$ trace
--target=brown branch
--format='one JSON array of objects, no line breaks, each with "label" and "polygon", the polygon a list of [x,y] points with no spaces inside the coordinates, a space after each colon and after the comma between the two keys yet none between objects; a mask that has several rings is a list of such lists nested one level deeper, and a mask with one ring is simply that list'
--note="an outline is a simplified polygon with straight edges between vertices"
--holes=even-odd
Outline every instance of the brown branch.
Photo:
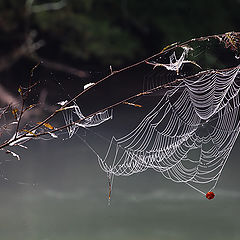
[{"label": "brown branch", "polygon": [[[10,141],[4,143],[4,144],[0,145],[0,149],[1,149],[7,146],[13,142],[25,137],[29,137],[29,139],[38,137],[46,135],[50,133],[55,133],[72,126],[76,124],[78,124],[87,119],[99,113],[113,108],[125,103],[126,102],[133,99],[137,97],[149,95],[150,94],[154,91],[161,89],[165,89],[173,87],[173,85],[184,80],[185,78],[177,78],[177,79],[169,83],[162,85],[156,87],[146,92],[142,92],[135,95],[129,97],[116,103],[99,110],[83,118],[73,122],[54,129],[53,130],[40,133],[33,134],[34,131],[45,124],[48,121],[52,118],[59,112],[64,111],[64,107],[61,108],[57,110],[42,122],[26,132],[26,133]],[[205,71],[200,72],[197,74],[203,74],[207,72],[214,71],[212,70],[207,70]],[[234,68],[230,68],[228,69],[218,70],[219,72],[233,69]],[[26,135],[30,133],[32,133],[32,135],[28,136]],[[188,78],[192,78],[194,75],[187,77]],[[240,67],[236,67],[236,68],[240,68]]]},{"label": "brown branch", "polygon": [[[170,45],[164,48],[163,50],[156,54],[134,64],[121,69],[116,71],[111,71],[111,73],[107,76],[101,79],[97,82],[84,90],[78,94],[63,106],[59,109],[54,112],[44,120],[38,125],[32,128],[28,131],[28,134],[34,132],[34,131],[42,126],[55,116],[58,112],[64,111],[64,108],[68,106],[71,102],[72,103],[78,98],[89,90],[112,76],[122,72],[128,69],[130,69],[144,63],[146,64],[148,61],[164,53],[164,54],[178,47],[184,47],[185,45],[195,41],[204,41],[209,39],[213,39],[220,38],[224,36],[224,34],[220,34],[222,35],[215,35],[204,37],[197,38],[186,41],[184,43],[178,44],[178,43]],[[177,79],[171,82],[157,87],[152,89],[147,92],[142,92],[133,96],[127,98],[109,106],[104,108],[89,115],[84,118],[63,126],[55,129],[51,131],[46,132],[27,136],[27,133],[24,134],[14,139],[15,140],[8,141],[0,145],[0,149],[10,145],[13,142],[22,138],[27,137],[31,138],[40,136],[56,132],[71,126],[77,123],[79,123],[85,120],[86,119],[106,110],[108,110],[126,102],[134,98],[152,93],[152,92],[161,88],[168,88],[172,86],[174,84],[178,82],[183,80],[185,78],[177,78]],[[203,71],[198,73],[198,74],[202,74],[209,71],[213,71],[211,70],[206,70],[208,71]],[[217,70],[219,71],[230,70],[228,69],[224,69],[222,70]],[[188,77],[192,77],[194,76],[190,76]],[[229,68],[232,69],[234,68]]]}]

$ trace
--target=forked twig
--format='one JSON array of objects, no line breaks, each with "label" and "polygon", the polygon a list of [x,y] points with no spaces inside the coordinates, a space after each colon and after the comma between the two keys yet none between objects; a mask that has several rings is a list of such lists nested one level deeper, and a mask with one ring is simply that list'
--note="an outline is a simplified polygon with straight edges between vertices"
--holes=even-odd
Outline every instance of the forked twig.
[{"label": "forked twig", "polygon": [[[64,110],[77,100],[79,97],[83,95],[91,89],[96,86],[113,76],[132,68],[133,68],[142,64],[148,64],[152,59],[160,56],[160,55],[168,53],[170,51],[180,47],[184,48],[188,44],[195,41],[203,41],[211,39],[217,39],[224,40],[224,37],[226,37],[226,34],[222,34],[218,35],[213,35],[205,37],[196,38],[186,41],[182,43],[176,43],[169,45],[156,54],[129,66],[122,68],[123,69],[113,71],[111,67],[110,70],[111,70],[110,74],[84,89],[83,91],[78,94],[69,101],[64,104],[58,109],[38,124],[19,136],[17,136],[19,129],[21,119],[24,112],[24,103],[25,101],[22,95],[22,102],[21,109],[16,130],[15,138],[11,139],[0,145],[0,149],[4,148],[8,146],[14,142],[20,140],[24,138],[34,138],[52,133],[54,133],[74,125],[83,121],[99,113],[113,108],[119,105],[123,104],[127,104],[132,105],[128,101],[140,96],[148,95],[157,90],[171,87],[178,82],[183,80],[183,78],[178,78],[171,82],[163,85],[158,86],[149,90],[145,92],[141,92],[137,94],[124,99],[104,108],[89,115],[84,118],[54,129],[40,133],[35,133],[35,131],[49,122],[55,115]],[[34,85],[29,85],[26,94],[27,96],[30,90]],[[197,74],[201,74],[211,70],[202,71]],[[31,76],[33,71],[37,66],[32,69]],[[239,35],[240,33],[234,33]],[[224,69],[223,71],[228,69]]]}]

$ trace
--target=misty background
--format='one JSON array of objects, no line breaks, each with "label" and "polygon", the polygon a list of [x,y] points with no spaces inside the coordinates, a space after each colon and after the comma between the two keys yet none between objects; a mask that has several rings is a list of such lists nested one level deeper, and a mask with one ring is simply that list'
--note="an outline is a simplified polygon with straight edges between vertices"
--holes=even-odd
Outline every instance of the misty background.
[{"label": "misty background", "polygon": [[[29,150],[19,149],[20,161],[1,155],[0,173],[3,178],[0,181],[0,239],[7,240],[75,240],[79,239],[152,240],[195,240],[201,239],[240,240],[240,210],[239,139],[237,140],[215,190],[216,198],[210,201],[184,184],[177,184],[167,180],[160,174],[150,170],[130,177],[116,177],[114,181],[111,205],[108,207],[108,187],[107,176],[100,168],[96,157],[80,138],[85,139],[86,132],[82,131],[79,136],[69,140],[35,141],[28,143]],[[34,72],[34,80],[42,80],[36,95],[31,96],[31,100],[41,102],[44,109],[29,117],[31,121],[37,121],[56,108],[56,102],[70,97],[81,91],[86,83],[95,82],[110,73],[109,66],[118,69],[148,57],[174,42],[181,42],[196,37],[233,31],[239,31],[240,15],[240,0],[218,1],[180,1],[174,0],[164,1],[150,0],[146,1],[126,0],[67,0],[63,1],[31,0],[0,0],[0,106],[19,101],[17,89],[28,82],[31,70],[36,64],[41,63]],[[137,87],[139,73],[132,72],[124,77],[125,83],[107,84],[98,88],[79,100],[84,113],[89,113],[109,101],[110,96],[118,97],[131,88]],[[112,130],[106,122],[97,133],[108,139],[113,135],[121,136],[136,126],[145,114],[138,109],[129,109],[127,113],[118,108],[116,114],[118,119]],[[95,136],[92,142],[108,146],[107,140]],[[134,114],[138,117],[134,120],[130,114]]]}]

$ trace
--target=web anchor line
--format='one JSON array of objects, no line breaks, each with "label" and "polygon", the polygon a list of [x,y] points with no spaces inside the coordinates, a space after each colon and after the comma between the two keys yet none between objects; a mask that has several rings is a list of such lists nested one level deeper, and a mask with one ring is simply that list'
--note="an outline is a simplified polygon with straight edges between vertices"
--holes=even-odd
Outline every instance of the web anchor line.
[{"label": "web anchor line", "polygon": [[[186,184],[200,193],[205,195],[204,191],[199,188],[192,185],[192,183],[200,185],[213,183],[215,187],[232,148],[239,133],[239,107],[240,103],[239,96],[239,86],[236,82],[237,76],[239,76],[239,67],[223,71],[208,71],[186,79],[178,83],[174,89],[169,89],[159,102],[134,130],[122,138],[117,139],[113,137],[105,157],[99,159],[101,168],[107,173],[110,173],[116,176],[129,176],[133,174],[145,171],[148,169],[153,169],[163,174],[163,176],[175,182],[181,182]],[[195,152],[199,152],[197,158],[191,157]],[[225,129],[225,131],[219,131],[219,129]]]},{"label": "web anchor line", "polygon": [[[162,50],[163,54],[174,52],[168,58],[161,62],[161,56],[155,62],[154,56],[141,62],[153,66],[153,72],[157,68],[164,69],[165,72],[171,72],[171,82],[163,85],[155,84],[138,96],[144,96],[144,93],[150,94],[164,87],[164,94],[160,96],[160,100],[133,130],[121,138],[112,137],[106,154],[103,158],[92,148],[102,169],[108,175],[109,191],[109,201],[112,193],[113,180],[114,176],[128,176],[151,169],[161,173],[166,178],[178,183],[184,183],[193,189],[204,195],[209,199],[214,198],[213,190],[217,183],[240,131],[240,117],[239,108],[240,104],[239,93],[240,65],[222,70],[210,70],[200,71],[188,77],[179,74],[187,64],[194,68],[201,69],[200,64],[187,59],[189,52],[194,50],[186,44],[176,44],[176,46],[171,45]],[[69,138],[77,132],[79,127],[87,128],[97,126],[113,117],[112,112],[105,110],[85,119],[80,109],[72,99],[70,107],[66,102],[63,106],[69,111],[63,111],[64,119],[68,128]],[[224,43],[234,51],[238,50],[237,33],[215,37]],[[126,101],[121,102],[134,107],[142,107],[141,105]],[[178,58],[174,50],[177,46],[181,49],[182,53]],[[209,40],[209,37],[189,41],[186,43]],[[75,122],[76,117],[84,120],[79,123]],[[207,186],[207,191],[203,190],[203,186]],[[116,73],[111,71],[112,75]]]},{"label": "web anchor line", "polygon": [[[110,203],[114,176],[128,176],[151,169],[161,173],[166,178],[176,182],[184,183],[193,189],[204,195],[204,191],[199,188],[203,185],[213,183],[213,186],[209,188],[206,192],[211,191],[216,185],[232,148],[239,133],[240,127],[240,117],[239,108],[240,104],[239,93],[240,87],[237,82],[240,72],[240,68],[237,67],[223,71],[206,71],[178,82],[173,89],[168,89],[162,98],[156,105],[144,118],[136,128],[126,135],[118,139],[114,137],[111,139],[107,153],[103,158],[88,144],[86,143],[97,157],[100,167],[107,173],[109,186],[109,193],[108,198]],[[68,130],[69,137],[73,136],[79,127],[87,128],[92,126],[96,126],[112,118],[112,112],[106,111],[84,121],[80,124],[73,125]],[[83,118],[80,108],[75,103],[62,113],[66,124],[74,122],[74,117]]]}]

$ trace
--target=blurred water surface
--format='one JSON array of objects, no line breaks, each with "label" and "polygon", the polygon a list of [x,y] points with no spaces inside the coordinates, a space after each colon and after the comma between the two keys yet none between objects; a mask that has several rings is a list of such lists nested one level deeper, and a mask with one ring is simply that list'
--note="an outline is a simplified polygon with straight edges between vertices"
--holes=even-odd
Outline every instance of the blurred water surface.
[{"label": "blurred water surface", "polygon": [[[31,151],[24,151],[22,160],[10,162],[5,165],[5,174],[9,177],[9,182],[2,182],[0,186],[1,195],[0,202],[0,239],[7,240],[64,240],[91,239],[140,240],[145,239],[152,240],[156,239],[169,240],[208,239],[215,240],[240,240],[240,199],[238,150],[239,142],[237,142],[215,190],[216,198],[211,202],[185,185],[173,183],[164,179],[160,174],[150,171],[129,177],[123,177],[115,178],[111,203],[108,207],[107,197],[108,193],[107,178],[98,165],[96,157],[78,138],[67,141],[31,142]],[[25,181],[29,184],[21,184]]]}]

